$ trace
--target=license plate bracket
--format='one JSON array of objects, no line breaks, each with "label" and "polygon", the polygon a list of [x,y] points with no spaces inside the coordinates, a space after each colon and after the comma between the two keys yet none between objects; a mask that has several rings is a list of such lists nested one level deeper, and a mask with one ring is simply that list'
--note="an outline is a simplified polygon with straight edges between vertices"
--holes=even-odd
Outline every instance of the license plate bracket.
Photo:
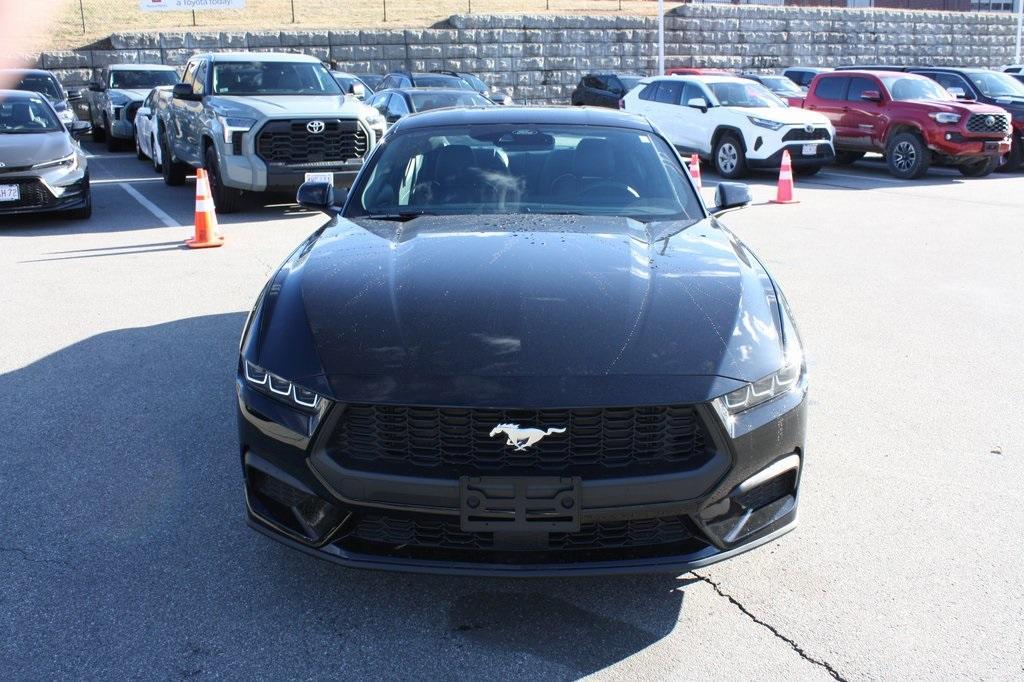
[{"label": "license plate bracket", "polygon": [[4,184],[0,186],[0,201],[20,201],[20,186],[16,184]]},{"label": "license plate bracket", "polygon": [[985,141],[983,145],[983,151],[989,152],[993,151],[997,151],[999,148],[999,142],[995,141]]},{"label": "license plate bracket", "polygon": [[579,477],[465,477],[460,477],[460,523],[462,531],[473,532],[527,533],[534,532],[578,532],[580,527],[581,481]]},{"label": "license plate bracket", "polygon": [[802,144],[802,156],[815,156],[817,153],[817,144]]}]

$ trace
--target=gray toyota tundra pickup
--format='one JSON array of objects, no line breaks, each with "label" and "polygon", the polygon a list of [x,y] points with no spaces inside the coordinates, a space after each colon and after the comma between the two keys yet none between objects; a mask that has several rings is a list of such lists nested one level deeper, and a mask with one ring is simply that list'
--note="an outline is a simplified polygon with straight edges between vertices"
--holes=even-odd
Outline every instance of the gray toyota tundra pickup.
[{"label": "gray toyota tundra pickup", "polygon": [[180,83],[160,94],[157,103],[157,135],[165,183],[172,185],[182,184],[190,168],[206,168],[216,209],[224,213],[237,210],[245,192],[294,192],[312,174],[346,188],[351,185],[365,157],[384,133],[385,122],[378,112],[343,92],[328,70],[314,57],[296,54],[250,52],[199,54],[189,60]]},{"label": "gray toyota tundra pickup", "polygon": [[154,86],[170,85],[178,81],[178,75],[173,67],[157,64],[118,64],[109,66],[98,81],[93,81],[83,93],[89,112],[89,117],[95,141],[106,141],[109,150],[113,151],[134,139],[134,115]]}]

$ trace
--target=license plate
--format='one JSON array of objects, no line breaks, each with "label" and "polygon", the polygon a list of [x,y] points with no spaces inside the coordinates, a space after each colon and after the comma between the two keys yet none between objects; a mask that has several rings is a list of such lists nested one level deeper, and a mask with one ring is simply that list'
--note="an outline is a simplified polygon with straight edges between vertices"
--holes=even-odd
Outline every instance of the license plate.
[{"label": "license plate", "polygon": [[802,156],[812,156],[816,155],[817,149],[817,145],[813,144],[803,144],[802,147]]},{"label": "license plate", "polygon": [[460,523],[462,531],[471,532],[520,533],[553,532],[578,532],[580,527],[581,486],[579,477],[460,477]]},{"label": "license plate", "polygon": [[0,185],[0,201],[16,201],[20,200],[20,185]]},{"label": "license plate", "polygon": [[333,186],[334,182],[334,177],[333,173],[305,173],[304,182],[313,182],[324,183]]},{"label": "license plate", "polygon": [[985,141],[984,144],[983,151],[994,151],[998,150],[999,146],[999,142],[993,141]]}]

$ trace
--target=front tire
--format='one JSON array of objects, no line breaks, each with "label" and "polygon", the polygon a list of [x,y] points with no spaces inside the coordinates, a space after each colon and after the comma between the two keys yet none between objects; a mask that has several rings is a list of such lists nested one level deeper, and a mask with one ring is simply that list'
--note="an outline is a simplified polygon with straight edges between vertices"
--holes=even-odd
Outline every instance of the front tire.
[{"label": "front tire", "polygon": [[218,156],[215,147],[211,145],[205,149],[204,161],[213,201],[216,210],[221,213],[233,213],[239,210],[244,195],[241,190],[225,186],[222,181]]},{"label": "front tire", "polygon": [[836,151],[834,163],[838,165],[850,165],[861,159],[865,154],[864,152],[842,151]]},{"label": "front tire", "polygon": [[147,158],[141,147],[140,143],[138,139],[138,135],[136,134],[133,139],[134,139],[135,150],[136,154],[138,160],[146,162]]},{"label": "front tire", "polygon": [[1013,134],[1011,150],[1005,157],[1005,162],[996,169],[1000,172],[1014,172],[1020,170],[1024,163],[1024,137],[1019,133]]},{"label": "front tire", "polygon": [[1000,159],[997,155],[972,163],[959,165],[958,169],[963,176],[973,178],[984,177],[991,174],[999,167]]},{"label": "front tire", "polygon": [[92,214],[91,187],[88,180],[86,180],[85,195],[85,204],[81,207],[67,212],[68,217],[77,220],[86,220],[90,218]]},{"label": "front tire", "polygon": [[155,173],[162,174],[162,165],[161,160],[162,156],[158,139],[154,132],[151,142],[151,148],[152,152],[151,159],[152,167]]},{"label": "front tire", "polygon": [[94,122],[92,122],[92,135],[93,141],[98,143],[106,141],[106,134],[105,129],[103,125],[98,125]]},{"label": "front tire", "polygon": [[713,160],[717,173],[725,179],[737,179],[745,176],[747,172],[744,150],[741,141],[732,133],[724,133],[719,139],[713,151]]},{"label": "front tire", "polygon": [[917,179],[923,177],[927,172],[931,163],[931,154],[919,136],[913,133],[905,132],[894,135],[888,142],[886,146],[886,159],[890,173],[895,177],[902,179]]},{"label": "front tire", "polygon": [[113,136],[109,120],[105,118],[104,121],[106,147],[109,152],[117,152],[120,148],[120,141]]},{"label": "front tire", "polygon": [[184,163],[173,161],[169,149],[169,145],[165,136],[161,140],[161,156],[162,160],[161,169],[165,184],[169,186],[179,186],[185,183],[187,169]]}]

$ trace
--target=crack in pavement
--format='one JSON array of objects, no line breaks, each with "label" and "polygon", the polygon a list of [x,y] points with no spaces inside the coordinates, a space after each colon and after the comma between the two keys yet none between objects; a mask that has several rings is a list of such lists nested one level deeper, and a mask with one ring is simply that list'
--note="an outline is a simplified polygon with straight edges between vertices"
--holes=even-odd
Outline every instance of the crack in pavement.
[{"label": "crack in pavement", "polygon": [[697,578],[711,586],[721,596],[725,598],[734,605],[746,616],[754,622],[770,631],[775,637],[786,643],[803,659],[826,670],[833,678],[842,682],[848,682],[834,667],[827,662],[813,657],[794,641],[780,632],[773,626],[760,619],[751,612],[735,598],[722,590],[719,584],[704,575],[692,571]]},{"label": "crack in pavement", "polygon": [[24,560],[34,563],[42,563],[58,565],[66,568],[69,564],[65,561],[58,559],[42,558],[44,559],[35,558],[30,554],[28,550],[18,547],[0,547],[0,552],[13,553],[20,554]]}]

